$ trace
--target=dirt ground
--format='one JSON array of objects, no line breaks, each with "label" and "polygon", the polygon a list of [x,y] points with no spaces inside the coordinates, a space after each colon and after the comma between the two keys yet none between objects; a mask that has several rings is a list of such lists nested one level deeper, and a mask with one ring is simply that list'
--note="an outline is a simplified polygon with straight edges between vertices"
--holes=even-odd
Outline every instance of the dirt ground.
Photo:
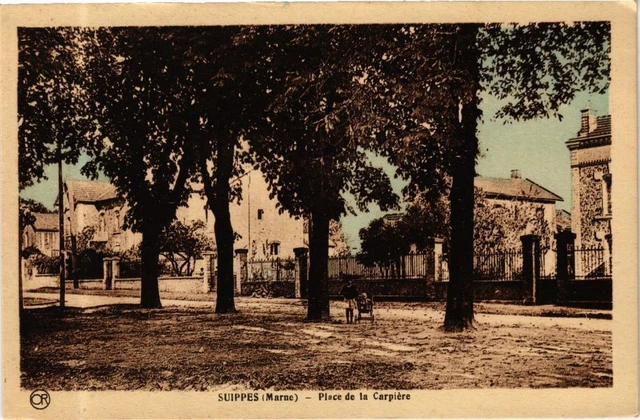
[{"label": "dirt ground", "polygon": [[427,305],[385,302],[377,306],[376,323],[345,324],[341,321],[339,303],[332,303],[333,324],[303,323],[305,309],[299,301],[239,299],[237,315],[215,315],[212,307],[168,307],[158,310],[145,310],[132,305],[114,305],[83,309],[69,309],[62,315],[55,307],[28,309],[23,317],[21,339],[22,386],[27,389],[42,388],[49,390],[200,390],[239,389],[307,390],[314,389],[411,389],[589,387],[611,387],[613,382],[612,366],[611,321],[606,319],[533,317],[514,314],[493,315],[478,313],[476,330],[454,334],[441,332],[443,312]]}]

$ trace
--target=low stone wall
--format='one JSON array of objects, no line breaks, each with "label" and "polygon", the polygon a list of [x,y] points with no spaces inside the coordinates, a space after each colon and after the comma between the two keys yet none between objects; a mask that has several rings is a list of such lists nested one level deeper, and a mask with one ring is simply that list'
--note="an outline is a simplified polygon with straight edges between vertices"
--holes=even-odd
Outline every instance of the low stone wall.
[{"label": "low stone wall", "polygon": [[523,300],[524,290],[524,282],[520,281],[475,281],[473,286],[474,288],[474,300],[479,301],[487,300],[494,301],[519,301]]},{"label": "low stone wall", "polygon": [[[524,286],[524,282],[520,281],[476,281],[473,286],[474,288],[474,301],[506,301],[519,302],[523,300]],[[435,300],[441,301],[446,300],[448,286],[448,282],[435,282]]]},{"label": "low stone wall", "polygon": [[556,279],[540,279],[538,283],[538,287],[537,304],[549,304],[556,303],[557,296],[557,292]]},{"label": "low stone wall", "polygon": [[[201,277],[160,277],[158,280],[160,291],[192,293],[204,293],[204,279]],[[114,288],[117,290],[140,290],[141,286],[141,278],[116,278],[114,281]]]},{"label": "low stone wall", "polygon": [[572,280],[564,282],[565,291],[564,289],[562,304],[572,304],[576,303],[595,304],[602,307],[610,307],[612,303],[612,280],[609,278],[603,278],[601,279],[577,280]]},{"label": "low stone wall", "polygon": [[[393,297],[403,299],[425,299],[427,296],[427,280],[423,278],[417,279],[380,279],[364,280],[366,279],[353,280],[353,283],[360,293],[366,293],[370,296],[389,297]],[[343,280],[329,280],[329,295],[334,298],[341,298],[341,289],[347,282]]]},{"label": "low stone wall", "polygon": [[[79,289],[83,289],[98,290],[104,289],[104,284],[102,279],[82,279],[78,281]],[[73,289],[74,280],[66,280],[65,285],[67,289]]]},{"label": "low stone wall", "polygon": [[273,297],[295,298],[295,282],[291,281],[260,281],[258,282],[246,282],[241,285],[241,295],[244,296]]},{"label": "low stone wall", "polygon": [[36,274],[31,276],[27,277],[23,280],[23,290],[28,291],[46,287],[59,287],[59,275],[43,274]]}]

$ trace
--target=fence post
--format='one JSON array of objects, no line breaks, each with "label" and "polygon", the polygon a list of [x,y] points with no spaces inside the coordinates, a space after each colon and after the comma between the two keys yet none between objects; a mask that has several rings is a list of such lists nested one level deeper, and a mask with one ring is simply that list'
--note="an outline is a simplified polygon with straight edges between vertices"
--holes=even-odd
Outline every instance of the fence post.
[{"label": "fence post", "polygon": [[203,287],[203,292],[208,293],[214,291],[216,286],[214,279],[214,252],[210,251],[205,251],[202,253],[204,260]]},{"label": "fence post", "polygon": [[307,298],[307,274],[308,276],[307,255],[308,249],[304,247],[299,247],[294,249],[295,259],[295,270],[296,274],[295,279],[295,298]]},{"label": "fence post", "polygon": [[104,290],[112,290],[112,283],[113,275],[112,268],[113,270],[112,262],[112,258],[106,257],[103,260],[103,284]]},{"label": "fence post", "polygon": [[112,289],[115,290],[116,288],[116,279],[120,279],[120,257],[115,256],[111,258],[112,262]]},{"label": "fence post", "polygon": [[525,304],[537,304],[538,300],[538,285],[540,277],[540,236],[536,235],[524,235],[520,237],[522,243],[523,261],[523,279],[524,283],[523,300]]},{"label": "fence post", "polygon": [[566,230],[555,235],[557,250],[557,265],[556,269],[557,277],[557,281],[556,285],[557,289],[557,303],[563,303],[567,301],[569,297],[569,282],[575,277],[575,255],[574,250],[576,234],[575,234],[570,230]]},{"label": "fence post", "polygon": [[239,275],[235,276],[235,294],[241,294],[242,286],[244,284],[248,281],[248,265],[247,267],[248,249],[236,249],[235,253],[237,261],[237,265],[239,270]]},{"label": "fence post", "polygon": [[432,239],[432,252],[427,255],[426,289],[425,291],[427,300],[436,300],[436,294],[435,283],[441,280],[441,267],[443,251],[443,238],[436,237]]}]

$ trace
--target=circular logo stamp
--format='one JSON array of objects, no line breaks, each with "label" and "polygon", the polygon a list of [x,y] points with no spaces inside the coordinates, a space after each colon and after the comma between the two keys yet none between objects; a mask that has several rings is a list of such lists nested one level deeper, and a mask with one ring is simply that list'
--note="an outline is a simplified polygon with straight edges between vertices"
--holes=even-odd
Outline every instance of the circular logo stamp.
[{"label": "circular logo stamp", "polygon": [[30,398],[30,402],[33,408],[38,410],[42,410],[48,407],[50,403],[50,396],[47,391],[41,390],[36,390],[31,393]]}]

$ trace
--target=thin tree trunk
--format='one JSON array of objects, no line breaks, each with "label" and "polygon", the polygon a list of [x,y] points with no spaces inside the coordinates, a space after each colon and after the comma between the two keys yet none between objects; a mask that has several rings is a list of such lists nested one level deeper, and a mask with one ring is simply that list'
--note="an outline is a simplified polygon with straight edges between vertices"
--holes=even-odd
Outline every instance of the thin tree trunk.
[{"label": "thin tree trunk", "polygon": [[63,183],[62,164],[61,143],[58,139],[57,146],[58,172],[58,186],[59,206],[58,210],[59,232],[59,274],[60,300],[59,304],[60,310],[65,310],[65,289],[66,285],[65,280],[64,241],[64,198]]},{"label": "thin tree trunk", "polygon": [[475,159],[478,153],[477,122],[480,115],[477,94],[479,86],[478,81],[478,60],[476,44],[477,25],[465,25],[461,28],[458,43],[458,54],[455,64],[468,73],[469,84],[461,95],[459,114],[459,131],[457,149],[458,162],[454,165],[452,186],[450,194],[451,210],[451,238],[450,271],[444,327],[445,331],[459,331],[473,327],[474,318],[473,303],[473,235]]},{"label": "thin tree trunk", "polygon": [[[230,141],[219,141],[217,161],[215,172],[215,183],[212,194],[208,194],[208,201],[215,219],[214,228],[216,241],[218,270],[217,283],[216,313],[235,313],[234,289],[233,263],[234,251],[234,233],[231,221],[229,206],[231,197],[230,180],[233,171],[234,159],[234,143]],[[206,173],[205,184],[211,185],[206,166],[206,161],[201,161],[202,172]]]},{"label": "thin tree trunk", "polygon": [[18,275],[19,297],[19,322],[22,316],[24,307],[23,300],[23,278],[22,280],[23,272],[23,260],[22,253],[23,241],[23,237],[24,229],[22,225],[22,218],[19,214],[19,232],[18,257],[19,265]]},{"label": "thin tree trunk", "polygon": [[310,263],[308,289],[308,309],[307,320],[312,321],[330,321],[328,278],[329,225],[330,219],[322,210],[312,211],[311,218],[312,228],[310,232]]},{"label": "thin tree trunk", "polygon": [[158,241],[160,233],[160,229],[155,224],[150,222],[143,232],[141,248],[142,269],[141,290],[141,307],[146,308],[162,308],[160,297],[158,279],[158,258],[160,254],[159,249]]}]

